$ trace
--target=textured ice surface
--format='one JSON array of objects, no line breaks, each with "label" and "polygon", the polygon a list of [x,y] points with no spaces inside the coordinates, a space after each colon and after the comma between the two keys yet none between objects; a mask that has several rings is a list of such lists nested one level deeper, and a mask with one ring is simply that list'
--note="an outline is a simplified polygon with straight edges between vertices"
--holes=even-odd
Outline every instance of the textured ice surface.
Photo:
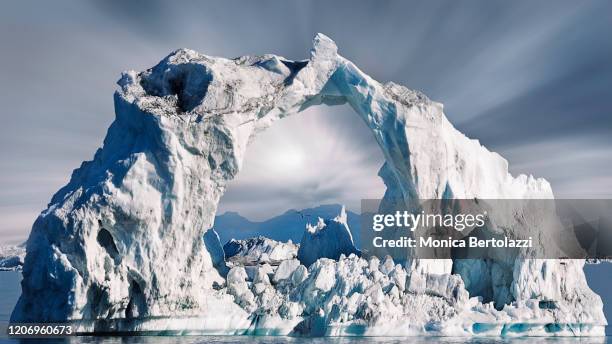
[{"label": "textured ice surface", "polygon": [[[244,267],[232,267],[225,280],[216,267],[219,255],[203,234],[212,227],[218,203],[227,185],[239,172],[248,142],[275,121],[315,105],[348,103],[370,128],[386,160],[379,173],[387,187],[382,208],[407,207],[411,200],[449,198],[554,198],[548,182],[525,175],[514,177],[508,173],[507,161],[456,130],[442,113],[442,105],[415,91],[393,83],[380,84],[337,53],[336,43],[319,33],[308,60],[292,61],[276,55],[246,56],[235,59],[212,57],[181,48],[147,71],[123,73],[114,97],[116,117],[94,159],[83,163],[35,221],[28,241],[23,273],[23,292],[12,314],[12,322],[72,321],[86,332],[121,331],[174,331],[234,334],[385,335],[431,334],[444,335],[603,335],[604,318],[601,299],[587,287],[580,260],[538,260],[507,257],[489,265],[446,260],[409,260],[403,268],[353,256],[338,260],[319,259],[306,270],[295,261],[280,264],[273,276],[266,265],[251,267],[252,282]],[[524,215],[519,208],[488,215],[492,221],[513,225]],[[528,218],[524,228],[538,233],[538,219]],[[499,226],[502,231],[512,230],[512,226]],[[492,291],[479,296],[479,290]]]},{"label": "textured ice surface", "polygon": [[267,264],[277,265],[282,261],[292,259],[297,256],[298,246],[294,244],[290,241],[285,243],[262,237],[239,240],[233,239],[224,245],[223,249],[225,253],[226,259],[230,265],[251,265],[269,263]]},{"label": "textured ice surface", "polygon": [[298,258],[303,265],[309,266],[320,258],[328,258],[337,260],[341,255],[360,254],[356,248],[349,228],[347,222],[347,216],[345,207],[342,207],[340,214],[333,219],[325,219],[319,218],[317,225],[306,225],[306,229],[303,235],[298,252]]}]

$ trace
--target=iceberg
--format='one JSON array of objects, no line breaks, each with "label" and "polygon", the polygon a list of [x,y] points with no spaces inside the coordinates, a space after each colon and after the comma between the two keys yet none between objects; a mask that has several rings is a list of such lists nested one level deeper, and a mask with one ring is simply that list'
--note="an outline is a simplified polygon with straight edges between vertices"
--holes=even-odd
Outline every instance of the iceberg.
[{"label": "iceberg", "polygon": [[244,266],[233,266],[225,275],[219,272],[220,256],[218,238],[205,236],[213,224],[220,197],[241,168],[247,145],[262,131],[281,119],[315,105],[349,104],[371,130],[386,160],[379,173],[387,188],[381,207],[405,206],[415,199],[547,199],[555,197],[547,180],[509,174],[507,160],[457,131],[444,115],[443,105],[401,85],[376,81],[339,54],[336,44],[323,34],[317,34],[308,60],[294,61],[277,55],[247,56],[231,59],[208,56],[183,48],[172,53],[154,67],[142,72],[128,71],[121,76],[114,98],[116,116],[94,157],[73,171],[69,183],[60,189],[34,223],[27,243],[21,296],[12,313],[11,322],[72,322],[79,333],[136,332],[295,335],[390,335],[603,336],[606,323],[601,298],[589,289],[583,271],[584,260],[553,260],[510,257],[492,264],[466,261],[412,259],[400,265],[388,259],[340,255],[337,261],[321,257],[308,267],[293,259],[283,260],[273,272],[266,264],[253,266],[250,278]]},{"label": "iceberg", "polygon": [[14,245],[0,246],[0,271],[17,271],[21,270],[24,262],[25,253],[25,244],[21,244],[19,245]]},{"label": "iceberg", "polygon": [[306,229],[302,237],[297,255],[300,262],[308,267],[320,258],[328,258],[337,260],[343,254],[347,256],[351,254],[361,254],[356,248],[349,228],[347,222],[347,216],[345,207],[342,207],[340,214],[333,219],[327,220],[319,218],[316,225],[307,224]]}]

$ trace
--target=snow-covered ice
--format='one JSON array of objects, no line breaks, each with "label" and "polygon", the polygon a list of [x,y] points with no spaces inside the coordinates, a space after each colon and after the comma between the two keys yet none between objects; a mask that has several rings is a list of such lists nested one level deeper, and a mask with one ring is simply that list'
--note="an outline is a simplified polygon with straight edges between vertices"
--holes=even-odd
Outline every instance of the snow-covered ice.
[{"label": "snow-covered ice", "polygon": [[[23,292],[10,318],[17,322],[72,321],[82,332],[147,331],[175,331],[179,333],[344,335],[602,335],[605,323],[601,300],[586,284],[581,260],[538,260],[513,257],[491,264],[463,261],[411,259],[402,267],[386,259],[365,259],[352,255],[334,260],[321,258],[307,268],[296,260],[282,261],[274,273],[267,265],[251,266],[251,278],[243,266],[232,266],[225,277],[219,272],[220,252],[214,237],[204,236],[213,224],[219,200],[229,183],[240,170],[248,143],[260,132],[284,117],[296,114],[310,106],[348,103],[373,132],[386,160],[379,173],[387,188],[381,207],[406,207],[414,199],[548,199],[554,197],[549,182],[524,175],[510,176],[507,161],[456,130],[444,115],[442,105],[417,92],[393,83],[382,84],[362,72],[353,63],[339,55],[334,41],[319,33],[308,60],[292,61],[276,55],[248,56],[232,59],[207,56],[185,48],[174,52],[148,71],[123,73],[115,97],[115,119],[94,158],[75,169],[68,184],[59,190],[36,220],[28,240],[23,273]],[[490,304],[477,290],[493,290]],[[505,220],[509,214],[490,214],[492,219]]]}]

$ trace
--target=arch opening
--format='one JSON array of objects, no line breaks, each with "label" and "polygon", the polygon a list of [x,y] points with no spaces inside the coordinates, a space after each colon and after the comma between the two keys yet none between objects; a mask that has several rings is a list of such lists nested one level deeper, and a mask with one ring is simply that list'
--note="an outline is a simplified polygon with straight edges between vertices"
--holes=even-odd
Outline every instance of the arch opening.
[{"label": "arch opening", "polygon": [[[241,171],[229,184],[220,201],[214,226],[223,245],[230,239],[244,239],[260,235],[281,241],[299,241],[307,223],[315,225],[318,217],[333,218],[338,215],[342,205],[346,206],[349,216],[349,226],[355,242],[359,246],[359,226],[360,200],[367,198],[382,198],[386,188],[378,173],[385,160],[371,131],[350,107],[338,99],[334,102],[329,99],[324,102],[329,106],[311,106],[296,114],[283,118],[256,136],[247,148]],[[289,225],[289,231],[273,227]],[[251,230],[240,230],[240,225]]]}]

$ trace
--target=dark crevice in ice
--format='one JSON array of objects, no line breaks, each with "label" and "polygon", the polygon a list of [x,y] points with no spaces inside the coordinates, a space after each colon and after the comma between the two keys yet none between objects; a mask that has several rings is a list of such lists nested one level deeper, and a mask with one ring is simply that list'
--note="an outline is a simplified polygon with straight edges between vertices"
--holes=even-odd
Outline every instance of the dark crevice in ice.
[{"label": "dark crevice in ice", "polygon": [[113,237],[109,231],[104,228],[101,228],[98,233],[96,238],[101,247],[105,249],[108,254],[115,260],[119,260],[120,258],[119,252],[116,245]]},{"label": "dark crevice in ice", "polygon": [[129,301],[125,311],[125,317],[128,319],[137,318],[140,316],[142,316],[145,311],[146,305],[146,299],[141,287],[139,283],[134,280],[130,280],[129,295]]},{"label": "dark crevice in ice", "polygon": [[162,97],[174,95],[177,96],[178,101],[177,105],[182,112],[187,112],[192,110],[196,107],[201,104],[207,92],[209,86],[212,81],[212,75],[205,66],[194,63],[186,63],[178,65],[170,65],[162,64],[155,67],[147,74],[142,75],[140,83],[147,94],[158,97]]}]

